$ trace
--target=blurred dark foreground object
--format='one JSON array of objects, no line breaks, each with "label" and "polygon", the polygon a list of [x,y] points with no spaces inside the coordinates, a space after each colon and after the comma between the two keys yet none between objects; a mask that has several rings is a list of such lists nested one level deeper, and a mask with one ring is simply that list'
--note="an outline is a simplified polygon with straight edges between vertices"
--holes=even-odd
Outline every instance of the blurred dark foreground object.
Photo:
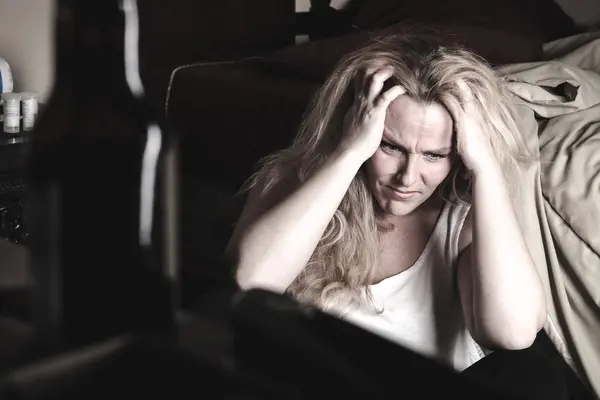
[{"label": "blurred dark foreground object", "polygon": [[516,399],[497,387],[491,389],[451,369],[385,339],[309,306],[301,305],[286,297],[259,290],[238,293],[234,299],[232,311],[232,322],[236,360],[246,368],[261,374],[271,383],[287,388],[302,398],[342,398],[348,396],[352,398],[404,399],[438,399],[442,396],[458,396],[462,399]]},{"label": "blurred dark foreground object", "polygon": [[233,382],[228,382],[222,371],[207,366],[199,359],[191,357],[168,343],[125,336],[114,338],[72,353],[68,353],[26,366],[10,374],[3,384],[2,399],[106,399],[118,395],[134,395],[143,397],[153,395],[186,398],[188,394],[196,397],[206,391],[230,386]]},{"label": "blurred dark foreground object", "polygon": [[116,395],[161,396],[178,399],[197,398],[270,398],[313,399],[332,395],[374,398],[402,398],[438,399],[441,391],[446,394],[459,394],[462,399],[505,399],[514,398],[486,388],[451,370],[372,334],[313,308],[300,305],[287,297],[259,290],[236,292],[229,289],[214,293],[211,299],[211,313],[180,318],[178,339],[171,342],[151,336],[121,336],[72,352],[21,367],[6,375],[0,390],[0,399],[105,399]]}]

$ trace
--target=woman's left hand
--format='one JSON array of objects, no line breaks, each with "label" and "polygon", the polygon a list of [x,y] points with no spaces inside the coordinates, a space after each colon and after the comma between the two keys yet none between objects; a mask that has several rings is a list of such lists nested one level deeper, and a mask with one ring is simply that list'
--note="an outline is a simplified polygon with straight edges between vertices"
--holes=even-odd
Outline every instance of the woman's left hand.
[{"label": "woman's left hand", "polygon": [[483,115],[479,111],[472,94],[467,84],[463,82],[459,84],[459,99],[463,106],[450,101],[447,105],[454,121],[459,154],[466,168],[472,173],[477,173],[497,165],[497,160],[490,139],[489,135],[484,128],[482,121]]}]

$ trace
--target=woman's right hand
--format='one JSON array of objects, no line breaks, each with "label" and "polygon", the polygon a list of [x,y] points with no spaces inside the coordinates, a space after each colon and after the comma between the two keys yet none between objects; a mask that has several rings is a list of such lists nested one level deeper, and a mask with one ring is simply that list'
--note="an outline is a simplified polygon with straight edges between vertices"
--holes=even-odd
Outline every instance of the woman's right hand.
[{"label": "woman's right hand", "polygon": [[382,93],[385,82],[393,75],[393,69],[389,67],[375,69],[368,69],[362,78],[356,78],[354,89],[355,97],[352,105],[345,116],[343,124],[343,133],[340,145],[340,152],[349,151],[359,157],[362,163],[370,158],[380,146],[383,134],[386,111],[390,103],[399,96],[406,92],[403,86],[395,85]]}]

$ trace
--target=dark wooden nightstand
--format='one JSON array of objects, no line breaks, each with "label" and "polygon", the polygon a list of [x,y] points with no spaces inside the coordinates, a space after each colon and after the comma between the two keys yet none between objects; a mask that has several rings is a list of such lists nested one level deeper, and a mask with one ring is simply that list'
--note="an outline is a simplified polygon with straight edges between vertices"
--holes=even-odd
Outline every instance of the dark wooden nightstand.
[{"label": "dark wooden nightstand", "polygon": [[0,238],[4,238],[17,243],[26,243],[28,234],[25,228],[26,220],[24,211],[25,193],[25,187],[26,161],[28,157],[30,139],[28,135],[23,133],[16,135],[0,134]]}]

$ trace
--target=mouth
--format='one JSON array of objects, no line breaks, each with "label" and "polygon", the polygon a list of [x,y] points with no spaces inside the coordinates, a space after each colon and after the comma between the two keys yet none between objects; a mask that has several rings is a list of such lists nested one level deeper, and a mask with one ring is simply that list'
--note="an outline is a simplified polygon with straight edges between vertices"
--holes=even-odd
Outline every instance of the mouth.
[{"label": "mouth", "polygon": [[410,191],[398,189],[386,185],[386,187],[389,191],[392,196],[400,200],[404,200],[409,199],[415,196],[421,192],[415,191]]}]

